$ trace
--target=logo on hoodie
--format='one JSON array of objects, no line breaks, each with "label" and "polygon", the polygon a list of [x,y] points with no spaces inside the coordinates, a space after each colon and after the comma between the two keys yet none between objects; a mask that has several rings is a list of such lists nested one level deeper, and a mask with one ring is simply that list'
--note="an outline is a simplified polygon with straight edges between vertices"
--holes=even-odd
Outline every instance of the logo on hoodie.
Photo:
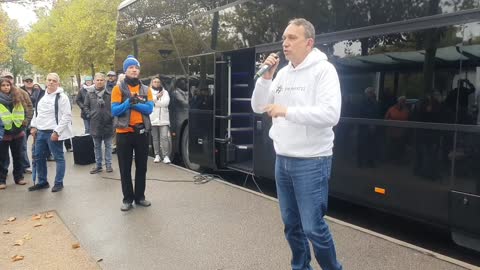
[{"label": "logo on hoodie", "polygon": [[283,89],[282,85],[278,85],[277,89],[275,91],[276,94],[280,94],[283,90]]},{"label": "logo on hoodie", "polygon": [[276,94],[280,94],[280,93],[285,91],[286,92],[304,92],[306,91],[306,87],[304,86],[286,87],[285,89],[282,85],[278,85],[275,91]]}]

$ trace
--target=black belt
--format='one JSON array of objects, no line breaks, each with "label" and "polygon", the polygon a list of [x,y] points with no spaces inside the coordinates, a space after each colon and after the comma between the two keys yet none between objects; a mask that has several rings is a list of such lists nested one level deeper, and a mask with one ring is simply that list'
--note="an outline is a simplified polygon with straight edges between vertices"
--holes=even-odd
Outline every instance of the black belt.
[{"label": "black belt", "polygon": [[52,129],[48,129],[46,130],[39,130],[37,131],[46,132],[52,133],[55,131]]}]

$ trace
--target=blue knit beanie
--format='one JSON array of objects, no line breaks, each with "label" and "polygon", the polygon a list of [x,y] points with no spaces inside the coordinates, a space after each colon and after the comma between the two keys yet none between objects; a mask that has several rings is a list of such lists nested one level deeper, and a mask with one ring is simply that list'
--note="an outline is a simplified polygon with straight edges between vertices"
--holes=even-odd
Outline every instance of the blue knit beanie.
[{"label": "blue knit beanie", "polygon": [[126,59],[124,60],[123,65],[123,70],[125,73],[129,66],[138,66],[136,67],[140,68],[140,64],[138,60],[131,55],[128,55]]}]

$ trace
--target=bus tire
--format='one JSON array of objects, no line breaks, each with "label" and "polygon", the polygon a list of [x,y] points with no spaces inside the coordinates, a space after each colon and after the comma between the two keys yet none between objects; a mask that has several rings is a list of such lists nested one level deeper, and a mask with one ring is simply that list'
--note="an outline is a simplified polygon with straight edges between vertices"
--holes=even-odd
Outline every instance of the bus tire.
[{"label": "bus tire", "polygon": [[189,138],[188,123],[184,128],[183,133],[182,131],[181,146],[181,152],[184,165],[186,168],[195,171],[200,171],[201,169],[200,165],[195,163],[191,162],[189,158]]}]

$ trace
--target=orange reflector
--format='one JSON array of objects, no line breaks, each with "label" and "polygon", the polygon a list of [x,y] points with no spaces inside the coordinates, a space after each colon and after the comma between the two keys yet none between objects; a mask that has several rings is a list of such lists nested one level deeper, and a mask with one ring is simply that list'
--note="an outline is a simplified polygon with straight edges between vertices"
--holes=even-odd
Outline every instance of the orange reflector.
[{"label": "orange reflector", "polygon": [[386,190],[383,188],[375,187],[375,192],[379,194],[385,195],[386,194]]}]

